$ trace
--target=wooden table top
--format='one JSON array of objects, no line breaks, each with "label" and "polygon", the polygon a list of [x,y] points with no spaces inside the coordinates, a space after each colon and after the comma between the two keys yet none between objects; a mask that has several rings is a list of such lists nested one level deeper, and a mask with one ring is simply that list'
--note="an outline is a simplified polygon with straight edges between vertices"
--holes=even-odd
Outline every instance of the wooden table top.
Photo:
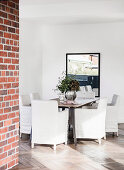
[{"label": "wooden table top", "polygon": [[62,102],[58,99],[60,98],[56,98],[51,100],[56,100],[58,103],[58,107],[63,108],[78,108],[91,103],[94,102],[95,102],[100,99],[98,98],[92,99],[88,99],[78,98],[76,99],[74,104],[69,104],[66,102]]}]

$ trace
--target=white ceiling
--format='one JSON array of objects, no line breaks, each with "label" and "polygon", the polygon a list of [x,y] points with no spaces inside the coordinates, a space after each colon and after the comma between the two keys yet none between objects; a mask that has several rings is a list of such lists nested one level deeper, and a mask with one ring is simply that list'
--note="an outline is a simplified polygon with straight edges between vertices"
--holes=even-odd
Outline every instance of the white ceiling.
[{"label": "white ceiling", "polygon": [[[22,3],[25,5],[30,5],[30,4],[34,5],[38,5],[41,4],[39,5],[48,4],[54,4],[57,3],[55,4],[62,3],[77,3],[82,2],[86,1],[84,2],[88,1],[86,2],[91,1],[89,2],[94,1],[110,1],[108,0],[19,0],[24,2]],[[112,1],[114,0],[109,0]]]},{"label": "white ceiling", "polygon": [[111,22],[124,21],[124,0],[20,0],[20,18],[30,19],[37,20],[41,21],[42,23],[49,24],[73,24],[78,23],[76,24],[89,23],[94,23]]}]

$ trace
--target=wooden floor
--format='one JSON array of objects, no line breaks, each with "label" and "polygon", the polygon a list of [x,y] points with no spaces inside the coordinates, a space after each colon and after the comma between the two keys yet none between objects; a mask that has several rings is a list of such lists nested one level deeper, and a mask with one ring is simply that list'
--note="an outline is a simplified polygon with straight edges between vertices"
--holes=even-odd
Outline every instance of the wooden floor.
[{"label": "wooden floor", "polygon": [[107,136],[107,140],[102,140],[102,144],[100,145],[95,141],[78,141],[78,144],[76,148],[75,148],[73,144],[67,145],[62,144],[57,146],[57,150],[55,151],[54,152],[51,146],[36,145],[34,149],[31,149],[29,140],[20,140],[20,156],[19,165],[12,169],[15,170],[109,170],[124,170],[124,126],[122,123],[119,127],[119,137],[114,136],[114,137],[111,135]]}]

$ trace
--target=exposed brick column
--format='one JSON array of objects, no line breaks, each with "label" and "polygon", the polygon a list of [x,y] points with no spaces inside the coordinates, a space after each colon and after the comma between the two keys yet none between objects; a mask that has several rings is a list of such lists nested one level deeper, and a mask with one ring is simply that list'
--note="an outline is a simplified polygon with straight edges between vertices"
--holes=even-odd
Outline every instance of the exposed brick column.
[{"label": "exposed brick column", "polygon": [[8,169],[14,166],[18,163],[18,142],[19,138],[18,134],[19,124],[19,0],[0,0],[0,169]]}]

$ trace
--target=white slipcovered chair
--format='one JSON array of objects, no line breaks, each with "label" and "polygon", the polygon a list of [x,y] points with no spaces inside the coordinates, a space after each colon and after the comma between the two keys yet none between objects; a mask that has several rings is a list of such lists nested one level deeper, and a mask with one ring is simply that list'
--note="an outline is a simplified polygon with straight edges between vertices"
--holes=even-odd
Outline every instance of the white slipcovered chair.
[{"label": "white slipcovered chair", "polygon": [[31,93],[30,96],[31,101],[34,100],[40,100],[41,99],[39,93]]},{"label": "white slipcovered chair", "polygon": [[86,91],[91,92],[93,91],[91,85],[87,85],[86,87],[85,85]]},{"label": "white slipcovered chair", "polygon": [[[87,85],[86,87],[85,85],[86,93],[86,98],[88,98],[91,99],[89,98],[94,99],[95,97],[95,93],[92,88],[91,85]],[[93,102],[91,106],[84,106],[83,108],[93,109],[97,109],[98,105],[98,104],[96,101],[94,104]]]},{"label": "white slipcovered chair", "polygon": [[87,85],[86,87],[85,85],[86,93],[86,98],[95,98],[95,93],[92,89],[91,85]]},{"label": "white slipcovered chair", "polygon": [[80,98],[85,98],[86,94],[85,86],[80,86],[80,89],[77,93],[77,97]]},{"label": "white slipcovered chair", "polygon": [[98,104],[98,108],[96,109],[86,109],[80,108],[82,109],[76,109],[75,112],[75,122],[76,134],[76,138],[85,138],[94,139],[98,139],[99,143],[101,143],[101,138],[106,138],[105,129],[105,119],[106,113],[107,99],[100,99]]},{"label": "white slipcovered chair", "polygon": [[32,103],[32,142],[31,147],[34,148],[34,145],[35,143],[40,144],[49,144],[54,145],[54,150],[56,150],[56,145],[62,143],[67,143],[67,136],[68,118],[68,111],[66,110],[67,111],[58,112],[58,105],[57,101],[49,101],[33,100]]},{"label": "white slipcovered chair", "polygon": [[89,98],[94,99],[95,97],[95,92],[93,92],[92,88],[89,84],[88,86],[82,86],[80,87],[80,91],[77,92],[77,96],[78,98],[91,99]]},{"label": "white slipcovered chair", "polygon": [[31,134],[31,126],[32,122],[31,124],[32,118],[31,109],[31,105],[30,96],[28,95],[21,95],[19,96],[19,100],[20,116],[20,138],[22,133],[29,134]]},{"label": "white slipcovered chair", "polygon": [[117,137],[118,135],[118,114],[119,100],[119,96],[115,94],[114,93],[112,100],[112,102],[107,104],[107,108],[106,121],[106,132],[110,132],[117,133]]}]

